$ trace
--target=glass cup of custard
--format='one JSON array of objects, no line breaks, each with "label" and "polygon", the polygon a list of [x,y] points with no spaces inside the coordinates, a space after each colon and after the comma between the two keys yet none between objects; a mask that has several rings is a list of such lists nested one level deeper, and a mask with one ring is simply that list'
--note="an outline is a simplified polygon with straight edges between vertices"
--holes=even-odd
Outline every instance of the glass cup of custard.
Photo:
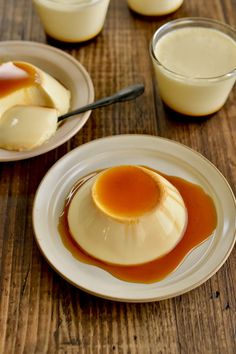
[{"label": "glass cup of custard", "polygon": [[131,0],[127,0],[130,9],[142,15],[147,16],[159,16],[166,15],[175,11],[182,5],[183,1],[184,0]]},{"label": "glass cup of custard", "polygon": [[151,41],[150,51],[160,95],[165,104],[175,111],[185,115],[194,116],[203,116],[211,114],[217,111],[223,106],[227,99],[236,80],[236,31],[228,25],[211,19],[201,18],[184,18],[169,22],[162,26],[155,32]]},{"label": "glass cup of custard", "polygon": [[35,7],[45,31],[49,36],[57,40],[65,42],[82,42],[91,39],[99,34],[103,28],[109,4],[110,0],[33,0]]}]

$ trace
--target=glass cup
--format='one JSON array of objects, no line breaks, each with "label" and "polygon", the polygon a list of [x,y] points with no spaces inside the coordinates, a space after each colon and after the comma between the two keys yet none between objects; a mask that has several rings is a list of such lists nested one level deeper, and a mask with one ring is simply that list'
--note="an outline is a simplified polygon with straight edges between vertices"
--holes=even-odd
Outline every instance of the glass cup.
[{"label": "glass cup", "polygon": [[[204,116],[218,111],[224,104],[227,99],[236,79],[236,31],[227,25],[214,20],[202,18],[184,18],[169,22],[158,29],[153,36],[150,47],[150,52],[159,89],[160,95],[165,104],[174,110],[180,113],[193,116]],[[191,66],[191,60],[204,67],[204,63],[209,66],[209,60],[212,59],[210,72],[216,63],[219,56],[215,54],[214,49],[222,56],[222,67],[219,74],[215,75],[205,73],[204,75],[190,74],[184,74],[180,72],[183,68],[181,68],[181,55],[183,60],[183,66]],[[183,48],[183,53],[175,57],[175,50],[186,41],[186,33],[189,38],[188,43],[191,48]],[[179,60],[178,66],[181,70],[174,70],[167,65],[165,61],[165,56],[173,56],[167,60],[171,60],[175,64]],[[168,35],[172,33],[172,48],[167,49],[163,44],[167,43]],[[229,69],[226,64],[225,59],[233,61],[232,67]],[[204,44],[199,52],[195,50],[203,39]],[[160,50],[160,40],[162,40],[162,54]],[[224,65],[226,65],[226,69],[224,71]],[[205,29],[203,33],[201,29]],[[214,52],[210,53],[211,49]],[[165,47],[166,51],[163,51]]]},{"label": "glass cup", "polygon": [[168,14],[175,11],[182,5],[183,1],[184,0],[127,0],[128,2],[128,6],[134,11],[140,14],[147,16],[159,16]]},{"label": "glass cup", "polygon": [[36,9],[46,33],[53,38],[65,42],[80,42],[88,40],[94,37],[102,30],[110,0],[33,0]]}]

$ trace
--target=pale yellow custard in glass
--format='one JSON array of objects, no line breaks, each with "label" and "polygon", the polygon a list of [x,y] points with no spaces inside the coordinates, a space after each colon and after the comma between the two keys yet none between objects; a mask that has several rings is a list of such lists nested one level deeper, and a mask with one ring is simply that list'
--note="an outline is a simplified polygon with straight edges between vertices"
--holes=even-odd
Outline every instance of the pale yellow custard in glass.
[{"label": "pale yellow custard in glass", "polygon": [[128,2],[129,7],[134,11],[140,14],[147,16],[159,16],[168,14],[175,11],[182,5],[183,1],[184,0],[127,0]]},{"label": "pale yellow custard in glass", "polygon": [[86,41],[94,37],[100,33],[104,25],[105,20],[110,0],[34,0],[34,4],[45,31],[51,37],[64,42],[79,42]]},{"label": "pale yellow custard in glass", "polygon": [[[197,19],[194,27],[195,20],[187,20],[185,26],[181,26],[181,21],[184,22],[185,20],[181,20],[173,21],[173,28],[171,28],[171,22],[168,29],[161,34],[159,38],[155,35],[152,45],[151,52],[156,76],[161,97],[166,104],[175,111],[188,115],[197,116],[207,115],[213,113],[221,108],[225,102],[234,84],[236,77],[236,38],[216,28],[202,26]],[[162,33],[160,28],[156,33]],[[208,20],[201,20],[205,24]]]}]

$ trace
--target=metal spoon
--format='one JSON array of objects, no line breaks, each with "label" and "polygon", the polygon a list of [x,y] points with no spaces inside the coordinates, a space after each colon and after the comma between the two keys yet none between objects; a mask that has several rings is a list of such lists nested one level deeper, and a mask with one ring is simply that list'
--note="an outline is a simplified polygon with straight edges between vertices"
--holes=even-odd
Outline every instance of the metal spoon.
[{"label": "metal spoon", "polygon": [[102,107],[118,102],[121,102],[131,100],[137,97],[143,93],[144,91],[144,85],[140,84],[130,86],[121,90],[113,95],[103,98],[87,105],[70,112],[67,113],[58,117],[58,122],[59,122],[67,118],[77,114],[85,112],[89,110],[93,110]]}]

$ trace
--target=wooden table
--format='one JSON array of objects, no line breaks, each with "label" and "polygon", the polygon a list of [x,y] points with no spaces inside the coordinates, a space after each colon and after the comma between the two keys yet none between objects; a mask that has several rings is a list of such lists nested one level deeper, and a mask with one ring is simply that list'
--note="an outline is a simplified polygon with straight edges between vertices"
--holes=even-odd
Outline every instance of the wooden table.
[{"label": "wooden table", "polygon": [[[142,18],[129,11],[125,0],[112,0],[109,9],[103,32],[94,40],[84,44],[60,47],[75,57],[86,67],[94,82],[96,98],[108,95],[123,87],[134,83],[143,82],[146,88],[145,94],[135,101],[112,106],[95,111],[83,129],[72,139],[55,150],[43,155],[27,160],[0,164],[0,349],[0,353],[6,354],[35,353],[135,353],[146,354],[161,353],[171,354],[178,353],[223,354],[236,352],[236,318],[235,314],[236,272],[236,253],[234,249],[224,266],[208,281],[196,289],[181,296],[160,302],[137,304],[118,303],[98,298],[83,292],[63,280],[47,263],[39,251],[34,239],[31,215],[34,196],[41,179],[52,165],[62,156],[77,146],[95,139],[111,135],[128,133],[157,135],[178,141],[200,152],[216,165],[225,176],[235,191],[236,181],[236,134],[236,90],[233,91],[223,109],[205,120],[195,120],[177,119],[173,113],[163,107],[156,93],[154,77],[148,51],[151,36],[158,27],[169,20],[186,16],[198,16],[214,18],[236,27],[236,0],[186,0],[181,8],[172,15],[154,19]],[[29,40],[46,43],[45,34],[30,0],[0,0],[0,40]]]}]

